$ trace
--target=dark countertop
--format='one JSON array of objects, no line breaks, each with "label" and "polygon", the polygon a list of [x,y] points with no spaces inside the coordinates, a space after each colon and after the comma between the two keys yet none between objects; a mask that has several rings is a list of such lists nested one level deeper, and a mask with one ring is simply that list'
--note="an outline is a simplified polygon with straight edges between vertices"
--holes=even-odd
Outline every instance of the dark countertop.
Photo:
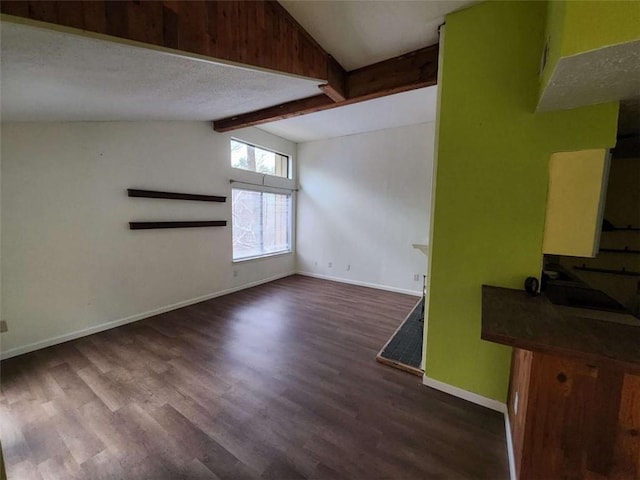
[{"label": "dark countertop", "polygon": [[640,372],[640,321],[631,315],[555,305],[543,294],[534,297],[520,290],[482,285],[482,339],[527,350],[579,358],[597,365],[604,364],[629,371]]}]

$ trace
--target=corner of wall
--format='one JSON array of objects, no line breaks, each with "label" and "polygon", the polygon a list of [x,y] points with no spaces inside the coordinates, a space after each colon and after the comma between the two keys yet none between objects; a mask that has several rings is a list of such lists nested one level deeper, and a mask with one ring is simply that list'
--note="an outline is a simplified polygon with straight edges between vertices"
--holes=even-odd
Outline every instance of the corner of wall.
[{"label": "corner of wall", "polygon": [[[546,4],[539,2],[484,2],[448,17],[441,89],[442,95],[439,119],[437,185],[433,219],[430,266],[431,270],[426,357],[426,372],[429,377],[488,398],[504,401],[507,395],[511,348],[481,340],[481,285],[487,283],[519,289],[525,277],[539,274],[541,261],[548,178],[547,163],[551,152],[605,147],[615,140],[616,105],[604,104],[564,111],[534,114],[530,99],[535,99],[537,83],[534,76],[539,69],[541,48],[546,27]],[[466,73],[470,68],[476,72],[472,81]]]}]

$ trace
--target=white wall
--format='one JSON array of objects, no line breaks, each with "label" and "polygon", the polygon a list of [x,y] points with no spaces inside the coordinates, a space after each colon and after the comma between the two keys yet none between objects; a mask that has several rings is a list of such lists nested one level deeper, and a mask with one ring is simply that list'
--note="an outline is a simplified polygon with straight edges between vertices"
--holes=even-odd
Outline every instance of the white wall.
[{"label": "white wall", "polygon": [[[297,268],[301,272],[364,284],[420,294],[427,261],[421,252],[412,248],[413,243],[426,243],[429,236],[428,215],[424,212],[429,212],[434,143],[434,122],[298,144],[299,181],[301,189],[298,195],[297,238]],[[415,273],[420,274],[420,280],[414,281]]]},{"label": "white wall", "polygon": [[[2,124],[1,197],[2,201],[1,258],[2,318],[8,321],[10,331],[2,335],[2,355],[7,357],[67,338],[138,318],[196,298],[209,296],[241,286],[292,273],[295,269],[295,260],[292,254],[232,265],[230,178],[247,179],[242,172],[230,169],[229,135],[214,133],[209,122],[114,123],[58,123]],[[227,203],[218,203],[128,198],[126,188],[137,188],[199,193],[228,196]],[[128,222],[134,220],[178,220],[227,219],[228,227],[134,231],[128,230]],[[295,157],[296,145],[257,129],[235,131],[233,136]]]}]

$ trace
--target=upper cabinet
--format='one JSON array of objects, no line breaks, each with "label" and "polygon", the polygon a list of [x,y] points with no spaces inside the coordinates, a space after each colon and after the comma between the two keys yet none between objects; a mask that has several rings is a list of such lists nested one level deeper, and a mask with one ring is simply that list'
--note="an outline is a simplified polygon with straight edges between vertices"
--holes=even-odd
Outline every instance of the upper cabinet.
[{"label": "upper cabinet", "polygon": [[568,256],[593,257],[598,253],[608,178],[610,156],[606,149],[593,149],[580,151],[555,153],[551,155],[549,163],[549,184],[543,246],[543,253]]}]

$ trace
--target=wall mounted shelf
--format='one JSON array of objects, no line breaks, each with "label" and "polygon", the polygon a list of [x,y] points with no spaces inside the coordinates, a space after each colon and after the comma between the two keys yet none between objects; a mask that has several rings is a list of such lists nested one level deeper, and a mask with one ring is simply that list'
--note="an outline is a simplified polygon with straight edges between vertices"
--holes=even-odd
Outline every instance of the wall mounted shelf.
[{"label": "wall mounted shelf", "polygon": [[640,227],[636,226],[632,226],[630,225],[626,227],[616,227],[611,231],[633,231],[640,232]]},{"label": "wall mounted shelf", "polygon": [[425,244],[412,244],[412,246],[413,248],[421,251],[424,255],[428,255],[428,246]]},{"label": "wall mounted shelf", "polygon": [[602,228],[602,232],[623,231],[636,231],[640,232],[640,226],[628,225],[625,227],[620,227],[616,226],[609,221],[603,218]]},{"label": "wall mounted shelf", "polygon": [[628,246],[623,249],[609,248],[600,248],[600,252],[616,253],[633,254],[640,254],[640,250],[631,249],[630,250]]},{"label": "wall mounted shelf", "polygon": [[206,227],[218,227],[227,225],[227,221],[221,220],[217,220],[215,221],[176,221],[154,222],[129,222],[129,226],[131,230],[152,229],[183,228]]},{"label": "wall mounted shelf", "polygon": [[196,194],[192,194],[172,192],[167,192],[150,190],[132,189],[127,189],[128,197],[152,198],[186,200],[212,202],[226,202],[226,196],[217,196]]},{"label": "wall mounted shelf", "polygon": [[577,270],[592,272],[610,274],[628,276],[636,276],[640,277],[640,272],[630,271],[623,269],[619,270],[599,268],[590,267],[584,266],[574,266],[573,268]]}]

